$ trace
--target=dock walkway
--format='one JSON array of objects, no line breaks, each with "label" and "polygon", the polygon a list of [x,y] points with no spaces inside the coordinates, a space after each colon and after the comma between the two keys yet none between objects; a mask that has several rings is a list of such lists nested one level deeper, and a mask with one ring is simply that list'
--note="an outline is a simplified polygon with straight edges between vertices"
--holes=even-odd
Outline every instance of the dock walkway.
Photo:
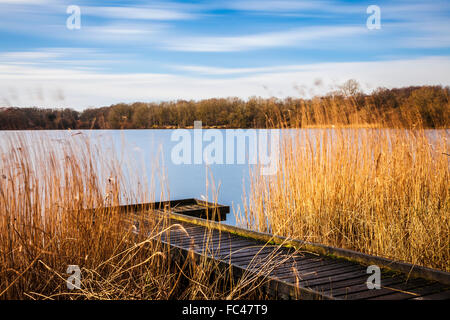
[{"label": "dock walkway", "polygon": [[[231,269],[234,277],[238,278],[244,275],[261,275],[264,279],[263,288],[269,296],[284,299],[363,299],[376,300],[380,299],[397,300],[413,299],[418,300],[450,299],[450,274],[445,272],[342,249],[274,236],[228,225],[218,222],[224,219],[229,210],[227,206],[216,206],[214,217],[210,217],[214,205],[206,202],[193,199],[157,203],[150,206],[155,213],[168,218],[169,223],[164,226],[166,228],[161,238],[164,243],[177,251],[179,259],[185,259],[188,255],[213,259],[224,268]],[[368,289],[367,282],[370,274],[367,268],[371,265],[379,266],[381,271],[381,289]],[[141,214],[135,210],[131,222],[137,223]],[[124,210],[130,211],[131,206],[124,206]]]}]

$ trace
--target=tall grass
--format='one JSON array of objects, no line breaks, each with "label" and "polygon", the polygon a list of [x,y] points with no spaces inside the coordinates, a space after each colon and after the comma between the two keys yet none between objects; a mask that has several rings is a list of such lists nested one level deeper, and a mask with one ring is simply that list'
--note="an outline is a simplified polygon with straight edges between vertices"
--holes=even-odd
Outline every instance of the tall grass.
[{"label": "tall grass", "polygon": [[[408,123],[384,123],[380,120],[376,128],[364,127],[368,115],[344,119],[337,105],[332,105],[325,109],[317,108],[313,113],[303,114],[303,123],[309,123],[317,128],[294,131],[283,136],[279,168],[275,176],[261,177],[256,170],[251,175],[251,191],[248,196],[244,220],[249,228],[323,244],[350,249],[434,268],[450,271],[450,235],[449,146],[447,130],[429,131],[420,128],[420,118],[415,117]],[[372,115],[371,123],[377,123],[376,115]],[[389,127],[406,127],[412,129],[394,129]],[[351,104],[340,108],[352,109]],[[355,109],[354,115],[362,112]]]},{"label": "tall grass", "polygon": [[[129,222],[133,216],[114,208],[120,204],[148,202],[153,196],[139,167],[134,164],[126,173],[114,152],[83,137],[67,135],[56,141],[50,136],[18,133],[2,137],[0,148],[1,159],[0,174],[0,299],[223,299],[261,297],[259,289],[261,281],[251,274],[235,282],[228,272],[206,258],[197,259],[189,258],[182,263],[173,262],[170,247],[161,243],[161,233],[170,228],[177,227],[168,224],[166,219],[157,219],[149,212],[140,214],[139,233],[135,224]],[[66,281],[70,275],[65,272],[69,265],[77,265],[81,270],[81,289],[69,290]],[[87,208],[104,208],[92,211]]]}]

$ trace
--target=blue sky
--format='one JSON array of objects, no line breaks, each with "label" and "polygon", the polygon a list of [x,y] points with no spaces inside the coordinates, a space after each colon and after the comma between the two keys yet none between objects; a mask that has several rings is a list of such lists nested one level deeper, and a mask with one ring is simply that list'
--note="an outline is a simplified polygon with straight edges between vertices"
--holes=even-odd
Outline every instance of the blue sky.
[{"label": "blue sky", "polygon": [[[389,87],[428,84],[450,85],[450,1],[348,1],[318,0],[314,1],[288,0],[162,1],[0,0],[0,105],[86,108],[120,102],[151,101],[236,96],[244,98],[256,95],[264,97],[311,96],[332,90],[351,77],[358,80],[367,92],[379,86]],[[381,11],[381,29],[369,30],[365,24],[369,16],[366,11],[369,5],[377,5]],[[81,28],[72,30],[66,28],[66,21],[70,15],[66,12],[68,5],[78,5],[81,11]]]}]

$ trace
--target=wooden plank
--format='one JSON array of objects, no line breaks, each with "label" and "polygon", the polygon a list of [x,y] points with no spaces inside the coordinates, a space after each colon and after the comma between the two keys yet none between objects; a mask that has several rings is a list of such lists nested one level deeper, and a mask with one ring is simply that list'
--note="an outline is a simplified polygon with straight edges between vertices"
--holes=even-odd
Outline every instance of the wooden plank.
[{"label": "wooden plank", "polygon": [[274,250],[273,248],[265,246],[253,246],[251,247],[246,247],[232,253],[231,257],[231,263],[237,263],[241,261],[247,261],[249,257],[253,257],[257,255],[262,256],[262,255],[266,256],[270,254],[273,254]]},{"label": "wooden plank", "polygon": [[187,234],[183,233],[163,233],[161,237],[167,240],[171,240],[176,241],[184,239],[199,239],[204,238],[204,234],[198,234],[194,236],[194,235]]},{"label": "wooden plank", "polygon": [[[319,271],[313,270],[304,271],[298,270],[296,274],[294,276],[296,283],[298,279],[298,281],[303,282],[301,281],[317,280],[325,278],[328,279],[329,277],[336,276],[342,274],[346,274],[352,272],[361,270],[359,266],[345,266],[341,268],[340,268],[324,270]],[[283,278],[285,277],[280,277]]]},{"label": "wooden plank", "polygon": [[[143,217],[136,214],[125,220],[137,225],[139,229],[146,227],[155,231],[164,231],[161,238],[165,240],[165,244],[185,253],[194,252],[198,257],[205,256],[228,268],[260,275],[262,268],[269,281],[267,285],[268,290],[289,297],[298,297],[298,292],[302,292],[308,297],[316,297],[350,299],[405,299],[414,298],[433,299],[448,298],[448,287],[440,283],[431,283],[422,279],[405,280],[405,273],[447,283],[450,278],[447,273],[397,262],[388,259],[366,255],[352,251],[299,241],[251,231],[184,215],[190,213],[201,214],[207,212],[202,205],[190,199],[162,204],[157,208],[163,214],[155,215],[156,222],[147,220]],[[376,264],[382,267],[382,289],[368,290],[366,283],[369,276],[366,272],[366,265]],[[392,270],[402,273],[402,277],[385,271]],[[173,227],[168,230],[163,229],[167,227]],[[287,249],[286,244],[292,247]]]},{"label": "wooden plank", "polygon": [[207,241],[203,242],[201,246],[203,250],[209,253],[214,255],[215,257],[219,258],[227,254],[227,253],[235,251],[241,248],[249,247],[249,243],[245,242],[238,242],[240,243],[234,242],[239,239],[217,239],[213,241]]},{"label": "wooden plank", "polygon": [[[394,290],[383,287],[380,289],[376,289],[370,290],[366,288],[364,291],[357,292],[345,295],[333,295],[335,296],[347,299],[366,299],[378,297],[384,300],[389,300],[389,295],[393,293]],[[414,284],[412,284],[410,288],[407,284],[404,291],[395,293],[398,299],[407,299],[414,298],[418,296],[418,294],[414,293]]]},{"label": "wooden plank", "polygon": [[328,277],[318,278],[310,277],[312,278],[306,277],[304,277],[309,279],[304,279],[299,281],[299,284],[306,287],[310,287],[329,283],[331,284],[332,282],[342,280],[356,278],[360,277],[364,277],[367,279],[368,275],[366,274],[365,270],[360,270],[358,271],[346,272],[333,275]]},{"label": "wooden plank", "polygon": [[360,270],[362,266],[349,264],[350,265],[340,264],[336,264],[334,265],[318,267],[314,269],[302,270],[304,269],[298,269],[299,274],[310,274],[315,276],[315,279],[319,279],[319,278],[342,273],[346,271],[353,271]]},{"label": "wooden plank", "polygon": [[[319,263],[323,264],[325,262],[326,264],[326,261],[331,260],[324,257],[318,256],[314,256],[312,255],[308,257],[307,256],[300,258],[296,256],[293,256],[292,263],[293,265],[307,267],[305,266],[312,265]],[[332,260],[333,262],[336,260]]]},{"label": "wooden plank", "polygon": [[[336,276],[346,272],[347,268],[347,265],[343,268],[340,267],[343,266],[338,263],[336,264],[329,265],[330,268],[326,268],[321,272],[327,277],[331,274],[332,276]],[[308,276],[304,276],[301,281],[312,280],[317,280],[321,278],[322,278],[321,274],[317,272],[316,273],[314,268],[305,270],[299,269],[297,270],[298,274],[308,274]],[[294,277],[293,279],[292,275],[291,275],[285,274],[287,275],[281,275],[279,278],[289,280],[287,279],[292,279],[292,281],[297,281],[298,279]],[[356,264],[356,268],[357,267],[355,271],[364,271],[366,270],[362,267]],[[355,269],[353,265],[352,265],[350,269],[352,270]]]},{"label": "wooden plank", "polygon": [[164,235],[166,236],[162,236],[161,239],[168,242],[179,242],[177,243],[184,242],[192,242],[190,241],[200,242],[205,238],[203,237],[197,237],[197,238],[189,236],[178,236]]},{"label": "wooden plank", "polygon": [[119,210],[119,212],[126,214],[133,213],[146,212],[150,211],[153,212],[157,212],[161,214],[165,214],[169,212],[176,212],[190,215],[193,217],[206,217],[207,213],[212,218],[212,213],[217,212],[214,216],[215,220],[222,221],[226,219],[226,215],[230,212],[229,206],[225,206],[191,198],[190,199],[186,199],[156,202],[152,203],[133,204],[111,207],[106,207],[86,210],[88,211],[105,210]]},{"label": "wooden plank", "polygon": [[[304,256],[291,258],[283,265],[275,268],[269,276],[276,278],[280,275],[282,280],[288,280],[292,281],[294,277],[299,276],[301,282],[314,283],[321,279],[326,279],[330,284],[339,286],[339,282],[343,287],[334,292],[331,290],[322,290],[320,293],[348,299],[381,298],[391,296],[397,298],[410,298],[411,294],[400,292],[392,292],[393,290],[389,288],[383,288],[381,290],[368,290],[365,282],[368,276],[361,277],[362,268],[358,264],[332,259],[324,259],[323,257],[310,254],[305,254]],[[216,233],[212,232],[208,234],[203,229],[191,229],[190,226],[185,226],[186,230],[191,231],[196,230],[194,235],[189,234],[189,238],[177,244],[185,245],[191,245],[192,240],[199,242],[205,247],[201,246],[193,250],[200,251],[200,250],[211,251],[218,249],[222,252],[226,250],[232,264],[257,272],[260,267],[266,264],[267,258],[272,255],[287,255],[279,247],[275,246],[266,247],[262,246],[250,246],[256,243],[253,241],[245,241],[240,243],[242,249],[233,251],[237,247],[234,247],[234,241],[238,241],[243,238],[235,235],[231,238],[230,233]],[[351,271],[359,271],[357,278],[340,280],[339,275],[345,274],[356,275]],[[180,230],[177,234],[175,239],[186,237],[186,234]],[[417,283],[402,288],[407,289],[418,287]],[[349,288],[346,284],[353,280],[354,285]],[[322,284],[322,288],[330,289],[330,287]],[[320,291],[319,285],[313,289]],[[332,278],[336,282],[329,282]],[[226,248],[223,247],[225,241]]]},{"label": "wooden plank", "polygon": [[219,248],[229,247],[233,246],[233,243],[239,239],[237,238],[228,238],[216,237],[218,238],[210,239],[212,238],[207,238],[203,240],[203,245],[211,250],[216,250]]},{"label": "wooden plank", "polygon": [[214,243],[207,245],[202,246],[201,250],[208,254],[208,255],[213,256],[217,259],[221,259],[222,260],[226,259],[230,259],[231,255],[253,246],[253,244],[245,240],[239,239],[241,240],[230,241],[232,242],[225,241],[227,242]]},{"label": "wooden plank", "polygon": [[446,291],[427,295],[419,297],[413,298],[413,300],[450,300],[450,290],[446,290]]},{"label": "wooden plank", "polygon": [[[232,252],[231,257],[232,263],[247,268],[250,272],[252,268],[256,273],[259,267],[265,264],[268,256],[276,254],[278,249],[278,254],[282,255],[287,253],[274,246],[266,247],[262,246],[250,247],[245,247],[255,242],[252,241],[246,241],[242,244],[244,249],[233,253],[233,240],[242,239],[241,237],[231,238],[229,233],[210,233],[208,236],[205,231],[197,229],[197,234],[193,235],[181,242],[184,246],[191,244],[192,240],[197,241],[205,241],[220,248],[220,244],[225,241],[221,237],[225,237],[227,244],[227,251]],[[290,266],[283,266],[276,271],[282,274],[286,271],[291,277],[296,273],[292,270],[292,266],[297,267],[298,273],[302,281],[307,281],[312,284],[311,280],[315,281],[321,278],[326,278],[335,277],[341,273],[345,273],[359,269],[359,265],[353,263],[345,262],[333,259],[326,259],[311,255],[305,255],[305,257],[294,259],[289,259]],[[392,295],[392,290],[384,288],[380,290],[368,290],[366,285],[362,278],[358,279],[364,283],[355,284],[349,291],[348,287],[335,292],[323,290],[321,293],[331,295],[342,298],[358,299],[369,298],[379,298]],[[408,298],[412,295],[399,292],[394,292],[396,298]],[[180,232],[177,238],[187,237],[184,232]],[[270,276],[277,277],[277,272],[273,272]],[[198,249],[209,249],[205,242],[205,248]],[[306,274],[308,280],[301,276]],[[205,239],[208,237],[217,237],[212,239]],[[307,270],[311,270],[308,274]]]},{"label": "wooden plank", "polygon": [[216,237],[220,236],[221,233],[216,231],[217,232],[210,232],[205,229],[194,229],[190,228],[185,231],[181,230],[182,229],[172,230],[163,233],[166,237],[170,237],[174,239],[176,239],[186,237],[198,239],[200,238],[211,237]]},{"label": "wooden plank", "polygon": [[[257,268],[260,262],[273,255],[273,251],[265,249],[258,251],[247,251],[243,253],[242,252],[232,253],[230,257],[223,258],[231,264],[236,265],[243,268],[251,268],[249,267]],[[235,255],[240,254],[239,257]]]},{"label": "wooden plank", "polygon": [[246,239],[238,238],[232,238],[230,243],[227,239],[225,243],[215,243],[211,244],[211,249],[220,251],[225,250],[230,248],[234,250],[235,249],[237,250],[246,247],[250,247],[255,246],[255,243]]},{"label": "wooden plank", "polygon": [[[283,257],[277,257],[279,256],[272,257],[270,253],[266,255],[258,255],[253,257],[249,257],[249,259],[245,261],[245,260],[232,264],[236,265],[246,269],[247,271],[258,273],[264,270],[265,274],[272,279],[277,280],[281,280],[272,275],[271,276],[271,271],[279,265],[283,263]],[[267,258],[270,256],[270,259]]]},{"label": "wooden plank", "polygon": [[248,254],[245,253],[241,255],[240,253],[238,254],[233,254],[231,258],[231,262],[234,263],[241,265],[244,263],[249,261],[249,259],[255,258],[262,259],[266,259],[269,257],[280,260],[281,259],[285,260],[289,257],[282,252],[277,250],[270,247],[263,247],[261,248],[255,248],[254,252],[253,250],[248,251]]},{"label": "wooden plank", "polygon": [[389,295],[393,293],[398,294],[399,298],[407,299],[411,298],[411,294],[405,293],[410,290],[427,284],[425,280],[416,279],[412,279],[406,282],[405,279],[399,278],[392,278],[387,280],[381,281],[381,289],[368,289],[367,285],[366,283],[362,283],[352,286],[323,292],[338,297],[343,296],[348,299],[353,299],[356,295],[358,299],[366,299],[379,297]]},{"label": "wooden plank", "polygon": [[319,292],[324,292],[345,287],[349,287],[354,285],[365,284],[367,280],[367,276],[365,277],[358,277],[354,278],[337,280],[332,282],[327,283],[318,285],[310,286],[310,288]]},{"label": "wooden plank", "polygon": [[210,242],[205,244],[205,248],[206,246],[210,251],[215,252],[220,255],[239,250],[243,248],[254,246],[252,243],[244,240],[234,239],[225,239],[225,240]]},{"label": "wooden plank", "polygon": [[165,234],[165,239],[171,239],[175,241],[182,239],[193,239],[196,241],[216,240],[220,240],[220,234],[208,234],[204,232],[199,232],[195,234],[191,233],[185,234],[187,233],[178,233],[174,234],[170,233],[171,234]]},{"label": "wooden plank", "polygon": [[311,264],[306,265],[306,268],[300,265],[301,266],[292,267],[288,269],[282,269],[275,274],[279,277],[284,278],[294,275],[303,274],[310,274],[314,272],[320,272],[348,267],[351,266],[355,266],[352,264],[346,264],[337,262],[329,264],[328,261],[315,262],[312,266]]},{"label": "wooden plank", "polygon": [[321,255],[330,255],[360,263],[364,265],[376,265],[387,270],[409,274],[414,277],[419,277],[439,282],[450,285],[450,273],[401,262],[395,261],[382,257],[374,256],[346,249],[336,248],[320,244],[297,240],[249,230],[212,221],[180,215],[174,215],[170,217],[175,220],[187,222],[219,230],[231,232],[245,237],[249,237],[264,242],[270,242],[281,245],[290,246],[297,249],[301,249],[317,253]]},{"label": "wooden plank", "polygon": [[[404,289],[411,293],[406,299],[414,298],[418,298],[424,296],[436,293],[443,291],[443,286],[438,283],[434,283],[430,284],[426,284],[415,288],[410,288]],[[368,299],[372,300],[403,300],[406,298],[402,292],[395,291],[395,286],[387,286],[388,288],[392,287],[391,293],[387,295],[384,295]]]},{"label": "wooden plank", "polygon": [[169,229],[164,232],[166,233],[181,234],[188,234],[190,233],[195,234],[201,232],[201,233],[205,233],[207,230],[207,229],[196,226],[190,226],[178,225],[172,224]]},{"label": "wooden plank", "polygon": [[180,247],[182,247],[191,248],[195,246],[198,249],[202,248],[201,247],[201,243],[198,242],[193,239],[186,239],[180,238],[175,240],[173,239],[167,240],[167,243],[176,245]]},{"label": "wooden plank", "polygon": [[[305,263],[297,263],[296,266],[296,270],[301,271],[305,271],[316,270],[316,269],[321,267],[338,268],[343,265],[344,265],[341,261],[337,260],[325,259],[321,258],[323,259],[317,259],[313,260],[305,261]],[[279,274],[282,274],[288,272],[292,269],[290,268],[284,272],[280,270]]]},{"label": "wooden plank", "polygon": [[194,247],[198,248],[198,245],[193,240],[191,241],[185,239],[181,239],[177,241],[172,240],[168,241],[165,241],[163,240],[161,241],[169,245],[173,245],[176,246],[190,250],[193,250]]},{"label": "wooden plank", "polygon": [[189,239],[200,240],[213,237],[218,237],[219,235],[218,233],[214,234],[209,234],[203,230],[189,230],[186,232],[179,230],[174,230],[176,231],[166,232],[162,234],[162,239],[177,241],[185,239]]}]

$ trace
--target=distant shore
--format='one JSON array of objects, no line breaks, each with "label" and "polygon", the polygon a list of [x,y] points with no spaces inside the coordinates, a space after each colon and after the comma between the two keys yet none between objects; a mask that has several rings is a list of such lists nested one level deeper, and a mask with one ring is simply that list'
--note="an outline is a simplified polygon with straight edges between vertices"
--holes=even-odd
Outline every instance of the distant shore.
[{"label": "distant shore", "polygon": [[234,97],[206,99],[197,101],[189,100],[181,100],[155,103],[151,102],[120,103],[105,107],[86,109],[80,112],[69,108],[44,109],[39,107],[27,108],[10,106],[0,107],[0,130],[47,130],[60,129],[162,129],[193,128],[194,121],[202,121],[202,127],[207,129],[264,128],[320,128],[329,127],[374,128],[378,127],[435,128],[450,128],[450,88],[439,86],[420,86],[390,89],[378,88],[369,94],[363,93],[353,82],[353,86],[344,87],[339,91],[312,98],[288,98],[282,99],[253,97],[246,100]]}]

